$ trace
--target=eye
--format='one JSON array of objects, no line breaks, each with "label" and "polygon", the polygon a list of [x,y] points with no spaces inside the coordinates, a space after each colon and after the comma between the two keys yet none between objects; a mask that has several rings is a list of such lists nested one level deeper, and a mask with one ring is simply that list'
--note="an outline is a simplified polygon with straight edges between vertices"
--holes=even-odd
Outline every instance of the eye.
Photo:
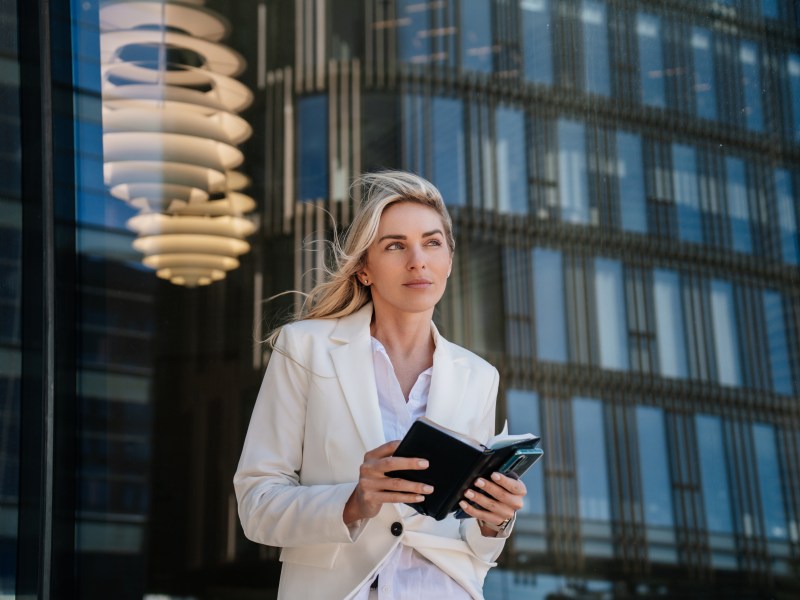
[{"label": "eye", "polygon": [[428,239],[427,245],[434,246],[438,247],[443,245],[443,243],[440,239],[434,238],[429,240]]},{"label": "eye", "polygon": [[403,248],[402,243],[400,242],[392,242],[386,246],[386,250],[398,250]]}]

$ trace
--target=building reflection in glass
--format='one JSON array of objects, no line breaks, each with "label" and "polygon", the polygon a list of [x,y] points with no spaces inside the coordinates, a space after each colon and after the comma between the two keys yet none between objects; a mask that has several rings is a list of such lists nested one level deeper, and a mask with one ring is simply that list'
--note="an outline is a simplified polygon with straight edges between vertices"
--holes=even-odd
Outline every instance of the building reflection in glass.
[{"label": "building reflection in glass", "polygon": [[[97,33],[92,8],[74,8],[82,54],[76,60],[78,155],[79,354],[80,438],[77,576],[85,597],[100,597],[123,579],[138,582],[130,597],[154,594],[240,598],[277,586],[276,552],[244,541],[237,524],[229,483],[267,356],[257,340],[286,314],[294,299],[264,300],[287,289],[307,289],[325,258],[320,243],[331,236],[329,213],[346,226],[360,191],[348,191],[349,180],[362,171],[393,167],[415,170],[441,187],[456,224],[457,248],[450,285],[437,318],[445,336],[484,355],[501,370],[500,414],[512,431],[539,430],[547,457],[526,479],[531,491],[501,563],[486,579],[489,599],[567,597],[594,598],[702,595],[790,597],[797,592],[797,558],[800,553],[800,471],[798,237],[800,84],[799,11],[792,2],[619,2],[591,0],[283,1],[207,3],[231,20],[230,43],[252,66],[241,78],[257,95],[245,116],[255,130],[244,149],[262,224],[250,255],[213,290],[179,290],[145,276],[130,251],[124,208],[112,207],[102,185],[99,90],[89,77]],[[1,264],[11,282],[19,271],[14,237],[3,235]],[[15,352],[13,321],[4,310],[1,352]],[[12,393],[2,399],[4,427],[13,422],[13,373],[3,374]],[[15,438],[4,436],[3,468],[13,475]],[[3,306],[18,306],[20,294],[3,289]],[[13,511],[13,488],[4,483],[3,509]],[[13,537],[4,537],[3,553],[13,556]],[[18,203],[12,189],[1,202]]]}]

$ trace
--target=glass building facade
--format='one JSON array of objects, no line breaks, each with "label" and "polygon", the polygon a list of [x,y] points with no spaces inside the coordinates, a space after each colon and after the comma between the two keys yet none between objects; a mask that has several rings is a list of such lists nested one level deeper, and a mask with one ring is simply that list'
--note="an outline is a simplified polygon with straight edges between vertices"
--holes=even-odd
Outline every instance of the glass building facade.
[{"label": "glass building facade", "polygon": [[440,187],[454,219],[457,248],[448,290],[435,315],[443,335],[489,359],[502,373],[497,417],[515,431],[542,434],[546,458],[526,476],[530,491],[505,551],[485,582],[486,599],[678,597],[793,598],[800,592],[800,6],[788,0],[210,0],[204,4],[223,17],[225,42],[247,61],[239,78],[254,97],[242,114],[254,132],[241,146],[257,230],[226,279],[196,289],[171,284],[143,265],[128,223],[137,210],[112,195],[108,182],[101,8],[114,2],[0,0],[0,552],[0,598],[273,598],[280,568],[276,550],[246,541],[238,524],[231,480],[268,354],[260,340],[293,309],[297,299],[277,293],[310,288],[326,258],[321,243],[333,236],[331,218],[345,228],[360,196],[349,184],[358,173],[385,168],[412,169]]}]

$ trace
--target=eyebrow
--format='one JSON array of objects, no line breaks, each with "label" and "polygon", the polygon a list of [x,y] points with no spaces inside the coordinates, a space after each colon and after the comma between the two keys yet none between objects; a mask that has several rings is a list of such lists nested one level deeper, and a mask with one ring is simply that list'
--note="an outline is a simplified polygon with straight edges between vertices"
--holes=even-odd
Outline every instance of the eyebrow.
[{"label": "eyebrow", "polygon": [[[379,243],[385,240],[390,239],[403,240],[407,239],[407,235],[397,234],[389,234],[381,237],[378,241]],[[422,236],[423,238],[432,236],[438,234],[444,236],[443,232],[439,229],[435,229],[428,232],[423,233]]]}]

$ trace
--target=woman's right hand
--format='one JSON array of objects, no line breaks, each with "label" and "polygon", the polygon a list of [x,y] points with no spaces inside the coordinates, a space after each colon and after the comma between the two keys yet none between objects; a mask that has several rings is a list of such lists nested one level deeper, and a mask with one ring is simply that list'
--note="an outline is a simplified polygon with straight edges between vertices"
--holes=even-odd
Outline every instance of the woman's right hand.
[{"label": "woman's right hand", "polygon": [[406,503],[421,502],[426,494],[433,492],[433,486],[398,478],[388,477],[385,473],[400,470],[423,470],[428,468],[428,461],[423,459],[397,457],[391,456],[401,442],[393,441],[384,444],[366,453],[359,471],[359,480],[353,492],[344,507],[343,516],[344,523],[348,525],[362,519],[372,518],[377,515],[384,503]]}]

